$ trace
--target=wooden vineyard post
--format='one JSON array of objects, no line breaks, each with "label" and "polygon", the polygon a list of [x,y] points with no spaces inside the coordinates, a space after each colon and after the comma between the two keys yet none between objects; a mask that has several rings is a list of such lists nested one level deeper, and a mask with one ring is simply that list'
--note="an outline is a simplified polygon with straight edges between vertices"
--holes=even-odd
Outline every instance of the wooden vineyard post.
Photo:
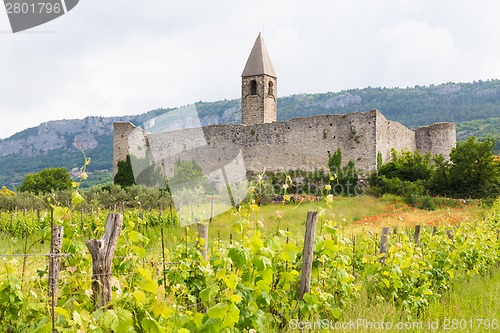
[{"label": "wooden vineyard post", "polygon": [[447,230],[446,233],[447,237],[452,241],[454,241],[454,237],[453,232],[452,230]]},{"label": "wooden vineyard post", "polygon": [[189,257],[188,256],[188,227],[186,227],[188,226],[184,227],[185,233],[185,258]]},{"label": "wooden vineyard post", "polygon": [[307,215],[305,236],[302,260],[302,267],[300,284],[299,295],[299,300],[303,299],[304,294],[310,291],[310,286],[312,270],[314,247],[314,241],[316,229],[317,216],[318,212],[314,211],[309,211]]},{"label": "wooden vineyard post", "polygon": [[[25,239],[23,255],[24,254],[23,260],[21,280],[24,282],[25,273],[26,269],[27,256],[26,255],[28,251],[28,243],[29,233],[27,230],[25,233]],[[21,291],[23,287],[23,283],[21,286]],[[49,264],[50,266],[50,261]]]},{"label": "wooden vineyard post", "polygon": [[214,197],[212,194],[211,201],[211,209],[210,220],[210,224],[211,224],[213,220],[214,210]]},{"label": "wooden vineyard post", "polygon": [[385,260],[387,255],[387,251],[388,239],[390,232],[390,227],[383,227],[381,236],[380,243],[379,254],[385,254],[379,258],[381,259],[379,259],[381,263],[385,264]]},{"label": "wooden vineyard post", "polygon": [[[170,213],[170,222],[172,226],[175,226],[174,216],[173,215],[173,211],[172,204],[169,205]],[[180,221],[180,217],[178,220]]]},{"label": "wooden vineyard post", "polygon": [[166,273],[165,251],[164,233],[164,229],[162,225],[161,230],[161,236],[162,254],[162,260],[163,278],[163,282],[165,292],[167,290]]},{"label": "wooden vineyard post", "polygon": [[420,239],[421,225],[415,225],[414,239],[414,243],[416,247],[420,247]]},{"label": "wooden vineyard post", "polygon": [[354,277],[355,273],[356,253],[356,235],[353,235],[352,241],[353,247],[353,251],[352,268],[352,274]]},{"label": "wooden vineyard post", "polygon": [[162,228],[163,228],[164,224],[163,219],[163,208],[161,204],[160,203],[158,218],[158,220]]},{"label": "wooden vineyard post", "polygon": [[105,307],[112,299],[112,292],[110,284],[111,280],[111,276],[112,262],[118,239],[122,229],[123,219],[123,215],[110,212],[108,215],[105,228],[105,232],[100,240],[92,239],[85,242],[92,257],[92,287],[95,305],[99,308]]},{"label": "wooden vineyard post", "polygon": [[86,211],[85,208],[82,208],[81,211],[81,231],[83,232],[85,228],[85,215]]},{"label": "wooden vineyard post", "polygon": [[204,259],[204,260],[208,260],[208,230],[209,226],[207,222],[202,222],[197,224],[198,236],[198,242],[197,247],[201,253]]},{"label": "wooden vineyard post", "polygon": [[[52,332],[58,332],[55,328],[55,308],[57,305],[57,298],[59,283],[60,259],[62,247],[64,227],[60,226],[52,226],[52,234],[50,254],[49,267],[49,293],[51,308],[51,312]],[[52,211],[52,217],[53,215],[53,209]]]},{"label": "wooden vineyard post", "polygon": [[200,252],[205,260],[209,260],[208,251],[209,233],[208,235],[209,225],[213,222],[214,202],[214,196],[212,196],[211,201],[211,212],[209,222],[203,222],[197,223],[198,238],[197,247]]},{"label": "wooden vineyard post", "polygon": [[433,226],[432,232],[432,236],[435,236],[437,233],[437,226]]}]

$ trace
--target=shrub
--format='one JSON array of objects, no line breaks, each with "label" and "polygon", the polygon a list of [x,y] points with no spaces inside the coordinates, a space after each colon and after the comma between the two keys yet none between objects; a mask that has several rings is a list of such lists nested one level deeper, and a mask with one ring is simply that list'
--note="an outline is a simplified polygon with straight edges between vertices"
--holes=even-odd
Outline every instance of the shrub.
[{"label": "shrub", "polygon": [[48,168],[34,174],[27,175],[18,190],[21,192],[29,192],[37,194],[42,193],[47,193],[60,190],[69,189],[72,187],[72,181],[69,173],[66,168]]},{"label": "shrub", "polygon": [[420,204],[418,208],[433,211],[437,209],[437,207],[433,200],[430,196],[425,196],[423,199],[422,203]]},{"label": "shrub", "polygon": [[118,161],[118,163],[117,167],[118,167],[116,175],[114,177],[114,183],[123,187],[127,187],[131,186],[135,184],[135,181],[131,162],[131,158],[128,154],[125,161]]}]

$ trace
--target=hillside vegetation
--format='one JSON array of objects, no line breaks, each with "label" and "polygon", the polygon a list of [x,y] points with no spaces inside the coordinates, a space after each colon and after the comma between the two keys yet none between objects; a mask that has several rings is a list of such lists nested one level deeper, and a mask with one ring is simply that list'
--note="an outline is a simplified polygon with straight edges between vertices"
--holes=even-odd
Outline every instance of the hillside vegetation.
[{"label": "hillside vegetation", "polygon": [[[335,114],[378,109],[389,119],[400,122],[409,127],[416,127],[442,121],[457,122],[457,138],[463,140],[472,135],[482,139],[488,136],[500,139],[500,80],[492,80],[469,83],[455,83],[407,88],[366,88],[316,94],[302,94],[283,97],[278,99],[278,120],[281,121],[296,117],[304,117],[322,114]],[[71,169],[78,166],[81,157],[80,146],[92,159],[92,163],[89,167],[89,172],[100,171],[99,176],[94,178],[103,181],[110,181],[109,173],[112,167],[112,123],[116,121],[130,121],[138,126],[168,109],[156,109],[140,115],[117,117],[90,117],[80,120],[51,121],[18,133],[9,138],[0,141],[0,184],[13,188],[19,185],[26,174],[35,172],[48,167],[65,167]],[[240,99],[212,102],[201,102],[195,103],[203,126],[218,124],[239,123],[241,118]],[[493,149],[500,153],[500,142]]]}]

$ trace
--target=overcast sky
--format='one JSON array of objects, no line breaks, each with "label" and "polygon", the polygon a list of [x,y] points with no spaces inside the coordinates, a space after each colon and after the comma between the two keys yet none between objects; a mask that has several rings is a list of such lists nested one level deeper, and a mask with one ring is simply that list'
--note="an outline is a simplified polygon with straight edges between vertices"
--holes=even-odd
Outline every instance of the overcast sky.
[{"label": "overcast sky", "polygon": [[500,78],[500,0],[327,0],[323,1],[265,0],[237,1],[231,0],[177,0],[82,0],[75,8],[60,18],[22,33],[12,34],[7,15],[3,9],[0,13],[0,139],[49,120],[80,118],[90,115],[115,116],[141,113],[160,107],[178,107],[196,102],[240,98],[241,73],[256,37],[261,30],[278,77],[278,96],[302,93],[315,93],[367,87],[402,87]]}]

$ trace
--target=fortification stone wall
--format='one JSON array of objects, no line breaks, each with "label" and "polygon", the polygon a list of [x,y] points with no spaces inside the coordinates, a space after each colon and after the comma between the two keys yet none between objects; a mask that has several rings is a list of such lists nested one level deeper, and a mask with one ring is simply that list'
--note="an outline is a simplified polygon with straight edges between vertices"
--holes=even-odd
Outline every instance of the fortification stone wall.
[{"label": "fortification stone wall", "polygon": [[412,151],[416,150],[416,139],[414,131],[397,122],[387,120],[381,113],[377,112],[377,119],[376,128],[377,136],[375,142],[377,155],[380,151],[382,155],[382,162],[385,163],[389,161],[391,157],[391,149],[395,149],[399,151],[405,149]]},{"label": "fortification stone wall", "polygon": [[126,158],[130,151],[129,142],[129,137],[136,128],[132,123],[128,122],[116,122],[112,124],[114,129],[113,150],[113,166],[112,173],[113,177],[116,175],[118,166],[118,161],[126,160]]},{"label": "fortification stone wall", "polygon": [[207,140],[210,144],[219,145],[229,142],[243,148],[243,156],[247,170],[258,172],[264,170],[282,170],[299,169],[311,171],[320,168],[326,168],[328,161],[328,153],[340,148],[343,152],[344,161],[353,160],[362,168],[371,168],[375,154],[374,146],[369,143],[375,141],[375,131],[373,130],[375,122],[375,113],[353,113],[346,115],[324,115],[306,118],[300,118],[269,124],[260,124],[249,126],[211,126],[204,128]]},{"label": "fortification stone wall", "polygon": [[456,123],[440,122],[431,125],[415,129],[416,143],[416,149],[423,153],[430,153],[434,155],[441,154],[447,158],[451,150],[456,144]]},{"label": "fortification stone wall", "polygon": [[391,148],[413,150],[417,149],[423,153],[441,154],[447,156],[456,143],[455,125],[451,123],[440,123],[412,130],[396,122],[387,120],[377,109],[369,112],[362,112],[339,115],[322,115],[305,118],[298,118],[283,122],[274,122],[269,124],[241,125],[218,125],[159,134],[148,134],[128,123],[115,123],[114,152],[114,162],[113,173],[115,174],[118,160],[124,160],[129,152],[146,144],[151,152],[152,159],[161,165],[166,175],[172,175],[174,159],[195,160],[205,172],[210,172],[236,159],[241,153],[247,171],[260,172],[264,170],[291,170],[298,169],[311,171],[327,167],[329,152],[333,153],[338,148],[342,149],[343,165],[352,159],[358,168],[367,171],[375,171],[377,163],[377,153],[381,151],[384,162],[389,161]]}]

